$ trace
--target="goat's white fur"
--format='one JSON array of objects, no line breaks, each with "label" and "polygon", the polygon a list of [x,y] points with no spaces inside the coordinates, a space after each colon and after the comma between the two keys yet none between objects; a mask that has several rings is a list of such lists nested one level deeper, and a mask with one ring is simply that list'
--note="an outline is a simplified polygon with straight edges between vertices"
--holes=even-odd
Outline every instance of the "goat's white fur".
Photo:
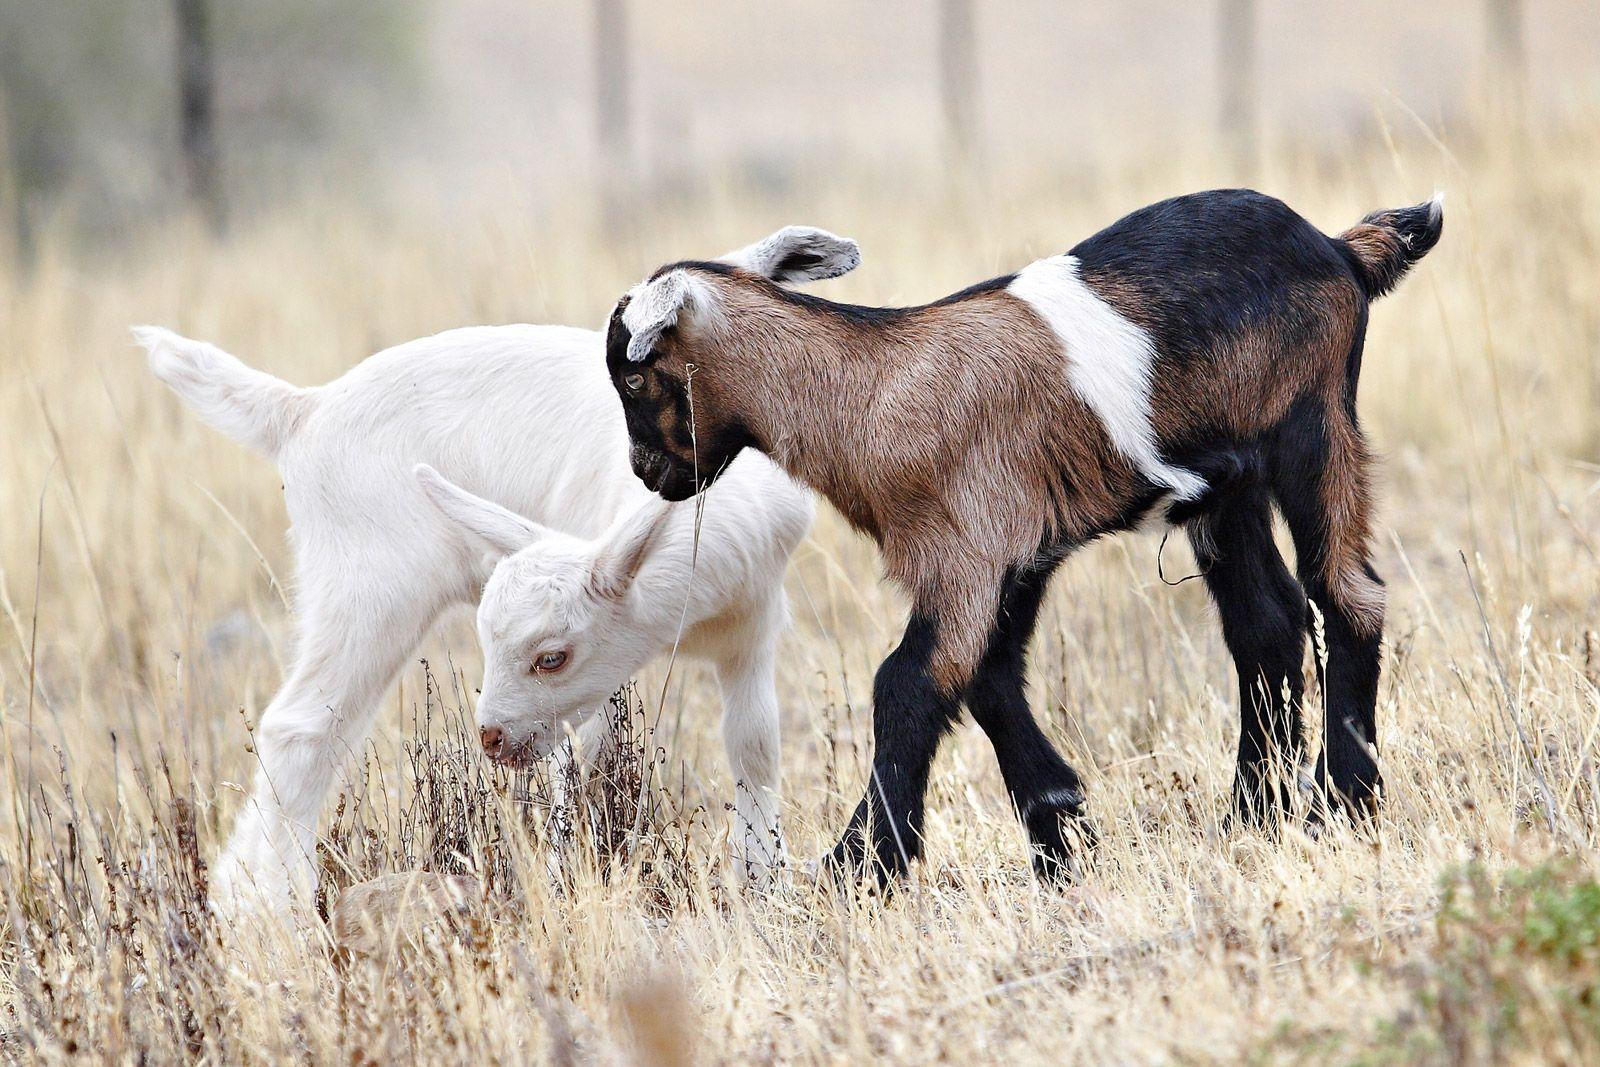
[{"label": "goat's white fur", "polygon": [[1206,483],[1194,473],[1166,463],[1160,455],[1151,415],[1151,394],[1155,346],[1148,333],[1113,309],[1081,279],[1075,257],[1063,255],[1037,261],[1022,269],[1008,286],[1008,292],[1031,305],[1058,338],[1064,354],[1068,383],[1100,420],[1112,444],[1150,481],[1168,488],[1176,500],[1194,499],[1206,490]]},{"label": "goat's white fur", "polygon": [[672,270],[633,288],[629,294],[629,301],[623,310],[622,323],[631,332],[626,357],[633,362],[646,361],[663,333],[676,324],[681,310],[698,294],[703,308],[709,299],[708,291],[684,270]]},{"label": "goat's white fur", "polygon": [[[776,714],[773,649],[741,648],[737,625],[728,633],[725,605],[740,598],[737,585],[750,571],[731,557],[753,551],[774,554],[780,571],[788,553],[788,543],[762,548],[744,530],[698,517],[695,504],[672,505],[654,497],[591,542],[547,531],[448,482],[429,466],[416,471],[435,506],[493,552],[505,551],[486,584],[478,612],[478,629],[486,667],[477,713],[482,724],[504,726],[519,719],[534,725],[516,738],[539,753],[558,756],[554,780],[561,785],[570,762],[582,760],[600,741],[592,727],[559,709],[593,707],[607,700],[618,672],[631,673],[682,632],[686,649],[713,645],[726,706],[746,713],[724,718],[724,736],[734,773],[738,855],[746,876],[760,881],[784,856],[778,820],[776,719],[763,717],[761,708]],[[746,512],[761,506],[762,487],[751,482],[772,475],[769,465],[736,462],[722,480],[734,479],[733,494],[717,499],[717,485],[708,489],[707,510],[734,499]],[[574,650],[570,664],[549,677],[531,673],[528,666],[540,652]],[[759,631],[783,627],[782,602],[748,605],[759,611],[778,611],[776,618],[750,620]],[[772,516],[774,527],[787,525],[782,515]],[[573,728],[573,745],[567,745],[567,726]],[[525,546],[503,543],[505,534]]]},{"label": "goat's white fur", "polygon": [[[254,899],[279,908],[306,899],[315,882],[314,841],[320,809],[351,754],[362,747],[383,691],[444,609],[474,601],[487,584],[485,652],[491,658],[479,714],[517,738],[544,737],[594,711],[635,671],[682,639],[680,653],[710,660],[721,682],[728,753],[737,787],[739,858],[758,875],[784,854],[777,832],[778,706],[774,679],[775,645],[787,619],[782,581],[788,558],[812,521],[811,497],[759,454],[742,457],[709,493],[695,555],[692,508],[669,512],[631,473],[622,411],[607,375],[601,334],[573,328],[517,325],[454,330],[378,352],[327,386],[299,388],[247,367],[215,347],[151,326],[136,330],[154,371],[210,424],[273,458],[282,472],[296,564],[297,647],[292,667],[254,732],[259,771],[228,848],[212,872],[213,897],[223,907]],[[546,690],[532,715],[505,699],[508,641],[561,615],[573,653],[564,691]],[[659,535],[628,543],[631,522],[659,524]],[[426,488],[413,471],[422,463],[442,472]]]}]

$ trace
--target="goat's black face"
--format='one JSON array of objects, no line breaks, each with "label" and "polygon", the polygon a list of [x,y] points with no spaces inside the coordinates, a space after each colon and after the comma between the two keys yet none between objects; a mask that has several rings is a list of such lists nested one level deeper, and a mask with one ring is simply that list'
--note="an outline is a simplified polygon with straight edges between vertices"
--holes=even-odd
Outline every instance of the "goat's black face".
[{"label": "goat's black face", "polygon": [[607,335],[607,360],[609,372],[622,404],[630,440],[630,463],[635,474],[649,488],[671,502],[684,500],[711,486],[744,447],[753,441],[741,422],[720,417],[710,376],[683,359],[676,330],[665,333],[647,359],[639,363],[626,358],[631,334],[621,320],[626,297],[613,313]]}]

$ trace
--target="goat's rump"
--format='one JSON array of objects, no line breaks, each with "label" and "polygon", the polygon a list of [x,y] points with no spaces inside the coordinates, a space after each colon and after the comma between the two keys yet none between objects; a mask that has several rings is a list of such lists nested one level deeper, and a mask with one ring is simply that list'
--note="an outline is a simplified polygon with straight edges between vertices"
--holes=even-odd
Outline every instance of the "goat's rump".
[{"label": "goat's rump", "polygon": [[1297,398],[1306,394],[1331,395],[1345,388],[1352,349],[1364,332],[1367,298],[1349,258],[1336,243],[1279,200],[1248,190],[1215,190],[1165,200],[1134,212],[1072,248],[1085,284],[1150,336],[1154,350],[1151,389],[1152,417],[1165,454],[1181,464],[1188,455],[1213,451],[1218,445],[1250,442],[1280,422]]}]

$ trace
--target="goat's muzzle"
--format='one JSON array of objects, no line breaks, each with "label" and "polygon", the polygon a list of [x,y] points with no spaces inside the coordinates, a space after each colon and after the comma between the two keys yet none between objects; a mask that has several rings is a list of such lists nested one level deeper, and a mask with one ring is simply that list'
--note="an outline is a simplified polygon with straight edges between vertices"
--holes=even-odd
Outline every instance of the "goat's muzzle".
[{"label": "goat's muzzle", "polygon": [[548,747],[540,744],[537,736],[515,739],[499,726],[480,727],[480,743],[485,754],[494,763],[513,769],[528,768],[548,754]]},{"label": "goat's muzzle", "polygon": [[663,453],[635,445],[630,451],[630,463],[635,474],[645,486],[665,499],[672,502],[682,501],[695,495],[703,486],[696,486],[693,474],[678,461]]}]

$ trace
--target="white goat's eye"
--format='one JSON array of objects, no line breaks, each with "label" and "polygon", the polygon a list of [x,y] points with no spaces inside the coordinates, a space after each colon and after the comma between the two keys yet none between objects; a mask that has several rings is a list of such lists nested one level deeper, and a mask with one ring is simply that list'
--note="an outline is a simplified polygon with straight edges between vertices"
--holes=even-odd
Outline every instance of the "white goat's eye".
[{"label": "white goat's eye", "polygon": [[550,673],[562,669],[568,657],[566,651],[547,651],[536,656],[533,663],[533,673]]},{"label": "white goat's eye", "polygon": [[623,385],[631,392],[635,392],[642,388],[644,381],[643,375],[638,373],[630,373],[623,378]]}]

